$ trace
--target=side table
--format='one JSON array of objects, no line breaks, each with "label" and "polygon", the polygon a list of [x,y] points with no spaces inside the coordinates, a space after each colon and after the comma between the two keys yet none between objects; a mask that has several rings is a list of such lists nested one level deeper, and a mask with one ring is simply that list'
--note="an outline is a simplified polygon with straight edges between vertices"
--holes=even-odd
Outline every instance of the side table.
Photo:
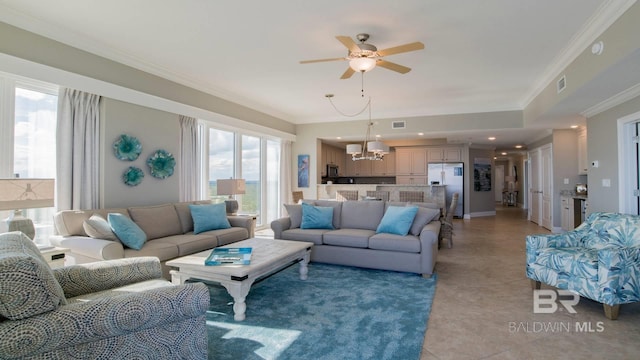
[{"label": "side table", "polygon": [[249,233],[249,238],[253,238],[255,235],[255,231],[257,219],[257,214],[243,214],[239,213],[238,216],[249,217],[250,217],[253,219],[251,229]]},{"label": "side table", "polygon": [[41,253],[51,268],[59,268],[65,266],[65,257],[69,250],[70,249],[64,248],[52,247],[54,248],[47,248],[40,250]]}]

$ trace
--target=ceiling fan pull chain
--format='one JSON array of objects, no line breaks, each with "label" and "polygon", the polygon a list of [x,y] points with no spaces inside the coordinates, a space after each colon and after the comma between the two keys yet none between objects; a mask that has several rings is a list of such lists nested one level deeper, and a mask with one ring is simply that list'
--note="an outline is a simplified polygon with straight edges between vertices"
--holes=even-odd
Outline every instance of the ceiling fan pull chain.
[{"label": "ceiling fan pull chain", "polygon": [[365,71],[361,71],[361,97],[364,97],[364,75]]}]

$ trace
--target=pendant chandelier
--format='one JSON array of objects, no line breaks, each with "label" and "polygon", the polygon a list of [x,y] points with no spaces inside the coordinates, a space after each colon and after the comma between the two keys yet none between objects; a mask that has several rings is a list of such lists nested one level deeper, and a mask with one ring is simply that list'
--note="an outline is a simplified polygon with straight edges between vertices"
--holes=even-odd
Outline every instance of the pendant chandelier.
[{"label": "pendant chandelier", "polygon": [[361,144],[348,144],[346,147],[346,153],[352,155],[352,161],[365,160],[370,160],[379,161],[383,160],[385,154],[389,154],[389,147],[381,141],[376,140],[374,136],[371,135],[374,124],[371,119],[371,97],[363,109],[359,112],[353,115],[347,115],[338,110],[332,100],[333,94],[328,94],[324,96],[328,98],[335,110],[344,116],[352,117],[360,115],[363,112],[368,109],[368,119],[367,128],[364,140]]}]

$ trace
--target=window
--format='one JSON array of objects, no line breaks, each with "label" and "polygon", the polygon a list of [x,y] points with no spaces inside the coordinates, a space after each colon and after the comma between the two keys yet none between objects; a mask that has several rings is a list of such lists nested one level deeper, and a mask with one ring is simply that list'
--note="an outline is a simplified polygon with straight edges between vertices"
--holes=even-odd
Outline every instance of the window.
[{"label": "window", "polygon": [[[0,75],[0,95],[4,103],[13,105],[0,109],[0,127],[3,131],[0,140],[3,144],[0,162],[0,177],[41,178],[56,178],[56,134],[57,112],[57,87],[29,80]],[[39,209],[25,209],[22,214],[33,221],[36,229],[36,236],[34,240],[38,243],[48,243],[49,236],[53,234],[53,216],[56,208],[41,208]],[[11,211],[1,211],[0,217],[4,219],[10,215]]]},{"label": "window", "polygon": [[260,138],[254,136],[242,135],[242,155],[241,178],[245,179],[246,185],[246,189],[245,193],[242,197],[241,210],[243,212],[255,214],[260,214],[261,202],[261,171],[260,162],[261,164]]},{"label": "window", "polygon": [[210,199],[215,202],[222,202],[228,196],[218,196],[216,190],[216,179],[241,178],[246,180],[246,194],[233,196],[239,201],[239,213],[257,214],[257,227],[265,226],[280,215],[279,211],[280,163],[280,141],[253,134],[246,134],[241,132],[209,128],[208,176]]}]

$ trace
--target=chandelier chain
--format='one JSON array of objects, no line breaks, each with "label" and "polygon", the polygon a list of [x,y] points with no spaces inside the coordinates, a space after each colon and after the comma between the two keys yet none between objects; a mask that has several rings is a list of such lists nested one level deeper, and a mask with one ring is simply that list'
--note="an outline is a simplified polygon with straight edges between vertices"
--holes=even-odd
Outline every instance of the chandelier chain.
[{"label": "chandelier chain", "polygon": [[341,115],[347,117],[355,117],[361,115],[365,110],[369,109],[369,118],[370,120],[371,112],[370,106],[371,102],[371,98],[370,96],[368,101],[363,108],[363,109],[358,112],[354,114],[346,114],[339,110],[333,102],[331,97],[327,97],[329,101],[335,110]]}]

